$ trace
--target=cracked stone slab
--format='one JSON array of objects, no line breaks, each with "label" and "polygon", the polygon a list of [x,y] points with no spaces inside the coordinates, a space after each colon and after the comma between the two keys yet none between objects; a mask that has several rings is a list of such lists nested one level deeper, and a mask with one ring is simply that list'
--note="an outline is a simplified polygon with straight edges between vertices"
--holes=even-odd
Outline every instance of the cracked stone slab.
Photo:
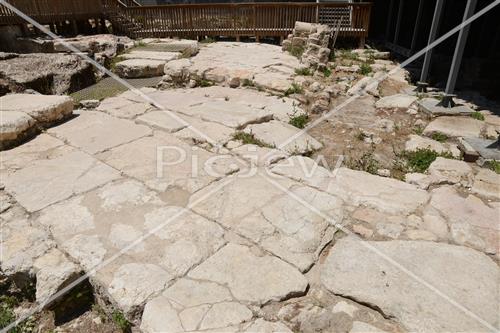
[{"label": "cracked stone slab", "polygon": [[184,109],[200,104],[217,101],[220,102],[230,102],[246,108],[265,110],[275,119],[288,123],[291,116],[299,115],[305,112],[298,107],[298,103],[292,98],[271,96],[255,90],[245,89],[235,89],[227,87],[215,86],[211,87],[200,87],[189,89],[172,89],[147,93],[148,96],[164,107],[177,112],[181,112]]},{"label": "cracked stone slab", "polygon": [[247,247],[240,245],[230,243],[188,273],[188,277],[195,279],[201,279],[214,282],[219,284],[223,284],[227,286],[236,300],[258,304],[262,304],[272,301],[279,301],[293,295],[301,294],[305,291],[308,285],[307,279],[297,270],[292,266],[274,256],[264,255],[259,256],[255,254]]},{"label": "cracked stone slab", "polygon": [[405,151],[415,151],[419,149],[429,149],[441,154],[444,153],[450,153],[453,157],[458,158],[460,157],[461,153],[457,146],[458,145],[447,143],[442,143],[429,138],[423,137],[417,135],[411,134],[408,141],[405,144]]},{"label": "cracked stone slab", "polygon": [[432,180],[432,183],[441,184],[460,184],[468,187],[472,183],[473,175],[473,171],[470,165],[463,161],[445,158],[441,157],[437,157],[435,161],[432,162],[428,169],[428,172]]},{"label": "cracked stone slab", "polygon": [[318,141],[305,132],[299,136],[295,136],[302,131],[294,126],[275,120],[274,120],[260,124],[255,124],[247,126],[244,131],[249,134],[253,134],[255,138],[265,143],[284,151],[289,154],[303,154],[312,152],[320,149],[324,146]]},{"label": "cracked stone slab", "polygon": [[179,111],[189,116],[196,117],[206,121],[214,122],[232,128],[242,128],[251,123],[258,123],[270,120],[272,118],[272,114],[264,110],[251,107],[229,101],[208,101],[201,104],[193,105]]},{"label": "cracked stone slab", "polygon": [[[447,301],[434,291],[424,286],[397,267],[391,264],[379,255],[363,246],[361,242],[350,237],[346,237],[335,244],[321,268],[321,282],[333,293],[346,296],[360,302],[376,306],[387,316],[391,316],[410,331],[417,332],[467,331],[474,332],[492,330]],[[386,242],[367,242],[370,246],[374,247],[463,306],[473,312],[488,324],[498,329],[498,299],[500,270],[496,264],[485,255],[469,248],[439,243],[420,241],[388,241]]]},{"label": "cracked stone slab", "polygon": [[214,142],[222,145],[231,140],[235,131],[234,129],[217,123],[205,121],[197,118],[183,115],[179,117],[183,119],[190,125],[173,134],[174,136],[187,142],[193,144],[199,143]]},{"label": "cracked stone slab", "polygon": [[500,200],[500,175],[491,170],[485,169],[481,169],[474,178],[473,186],[471,190],[472,192],[491,199]]},{"label": "cracked stone slab", "polygon": [[152,188],[162,192],[174,187],[181,188],[189,193],[193,193],[214,181],[238,170],[240,166],[235,159],[228,155],[217,155],[196,147],[190,146],[169,134],[156,131],[152,137],[145,137],[120,146],[98,155],[104,161],[129,176],[139,179]]},{"label": "cracked stone slab", "polygon": [[135,316],[148,298],[164,289],[172,279],[183,275],[189,270],[209,257],[225,244],[224,231],[219,225],[181,207],[173,206],[143,184],[132,180],[121,180],[43,209],[37,221],[49,230],[59,245],[87,272],[91,272],[98,265],[125,249],[120,260],[115,260],[93,274],[92,282],[108,291],[111,299],[122,311]]},{"label": "cracked stone slab", "polygon": [[25,94],[11,94],[0,97],[0,105],[2,105],[2,113],[15,111],[25,113],[34,119],[39,123],[44,125],[64,119],[71,115],[73,111],[73,100],[68,96],[47,95]]},{"label": "cracked stone slab", "polygon": [[[79,267],[71,261],[59,250],[54,248],[40,257],[34,262],[33,266],[36,272],[36,299],[39,304],[46,302],[55,294],[65,286],[77,279],[80,275],[81,268]],[[46,303],[45,307],[51,303]]]},{"label": "cracked stone slab", "polygon": [[455,189],[451,187],[445,186],[433,190],[430,205],[436,209],[448,222],[450,230],[451,238],[458,244],[468,246],[490,254],[496,254],[500,253],[499,238],[500,240],[500,227],[498,223],[499,210],[486,205],[483,201],[474,195],[470,195],[465,198],[459,195]]},{"label": "cracked stone slab", "polygon": [[82,152],[76,151],[69,151],[55,158],[46,160],[36,160],[31,164],[9,175],[4,181],[6,191],[12,194],[17,201],[25,208],[31,212],[39,210],[49,205],[68,198],[73,195],[87,191],[111,181],[120,178],[119,172],[88,155]]},{"label": "cracked stone slab", "polygon": [[181,56],[179,52],[164,52],[154,51],[134,50],[131,51],[120,55],[121,58],[128,59],[140,59],[157,60],[161,61],[166,62],[177,59]]},{"label": "cracked stone slab", "polygon": [[145,126],[135,124],[129,121],[115,118],[99,112],[87,111],[79,114],[78,117],[59,126],[50,129],[47,133],[52,134],[74,146],[78,147],[91,154],[95,154],[148,135],[152,134],[152,130]]},{"label": "cracked stone slab", "polygon": [[171,133],[177,132],[183,129],[189,125],[179,120],[179,116],[170,112],[159,110],[161,111],[153,111],[145,114],[141,116],[136,119],[136,123],[146,125],[152,128],[162,130]]},{"label": "cracked stone slab", "polygon": [[403,94],[398,94],[389,96],[382,98],[375,103],[375,107],[378,108],[409,108],[418,98],[414,96]]},{"label": "cracked stone slab", "polygon": [[248,161],[253,165],[257,166],[262,167],[268,166],[277,162],[283,159],[287,158],[287,154],[279,150],[265,147],[260,147],[256,145],[252,144],[245,144],[235,148],[231,150],[242,158]]},{"label": "cracked stone slab", "polygon": [[15,111],[5,112],[2,110],[0,110],[0,148],[6,147],[15,141],[21,139],[26,136],[29,130],[35,125],[36,121],[24,112]]},{"label": "cracked stone slab", "polygon": [[339,168],[335,176],[330,183],[328,190],[329,193],[339,196],[347,203],[351,205],[365,205],[390,214],[401,214],[408,215],[424,205],[429,200],[429,195],[426,191],[419,189],[415,186],[404,182],[389,178],[376,176],[365,172],[352,170],[345,168]]},{"label": "cracked stone slab", "polygon": [[166,62],[162,60],[140,59],[129,59],[117,63],[115,66],[115,71],[117,75],[123,78],[143,78],[154,77],[163,75],[163,69]]},{"label": "cracked stone slab", "polygon": [[429,136],[435,133],[441,133],[446,135],[450,137],[479,137],[486,123],[469,117],[443,116],[435,119],[428,124],[424,130],[422,134]]},{"label": "cracked stone slab", "polygon": [[325,191],[328,190],[331,181],[332,181],[335,174],[331,172],[327,169],[321,166],[314,160],[308,157],[302,156],[292,156],[284,160],[282,160],[269,168],[272,172],[278,175],[284,176],[294,180],[308,185]]}]

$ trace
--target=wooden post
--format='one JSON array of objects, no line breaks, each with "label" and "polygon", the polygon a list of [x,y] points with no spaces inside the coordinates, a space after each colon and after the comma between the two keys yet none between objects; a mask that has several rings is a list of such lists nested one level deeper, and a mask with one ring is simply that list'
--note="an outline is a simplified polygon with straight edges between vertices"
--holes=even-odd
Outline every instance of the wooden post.
[{"label": "wooden post", "polygon": [[360,49],[364,49],[365,47],[365,37],[360,37],[358,47]]}]

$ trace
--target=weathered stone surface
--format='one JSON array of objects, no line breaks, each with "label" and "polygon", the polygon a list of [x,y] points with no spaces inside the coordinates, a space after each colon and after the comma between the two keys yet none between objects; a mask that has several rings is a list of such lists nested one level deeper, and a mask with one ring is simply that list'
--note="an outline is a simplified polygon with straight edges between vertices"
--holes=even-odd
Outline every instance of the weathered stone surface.
[{"label": "weathered stone surface", "polygon": [[252,165],[259,166],[268,166],[280,160],[284,159],[288,156],[281,151],[265,147],[261,147],[251,144],[246,144],[235,148],[231,151],[237,154],[242,158],[249,161]]},{"label": "weathered stone surface", "polygon": [[[236,86],[241,85],[247,85],[252,81],[255,85],[275,90],[285,91],[292,83],[293,69],[297,67],[299,63],[298,59],[281,51],[279,47],[265,44],[257,44],[226,42],[228,43],[212,43],[204,46],[196,56],[186,61],[177,60],[166,64],[164,81],[165,85],[178,84],[187,84],[190,79],[204,79],[224,85]],[[174,69],[174,62],[179,62]]]},{"label": "weathered stone surface", "polygon": [[[80,268],[72,262],[58,249],[53,249],[48,252],[37,259],[33,264],[33,266],[36,272],[36,301],[41,304],[48,301],[56,293],[63,287],[79,277],[80,273]],[[48,303],[44,305],[50,305]]]},{"label": "weathered stone surface", "polygon": [[117,63],[115,68],[115,72],[122,78],[143,78],[159,76],[163,76],[163,69],[166,61],[157,60],[139,59],[129,59]]},{"label": "weathered stone surface", "polygon": [[45,95],[61,95],[74,92],[95,83],[94,67],[79,56],[74,54],[40,53],[30,53],[28,54],[21,54],[17,57],[0,62],[0,76],[6,80],[5,87],[0,82],[0,87],[12,92],[21,92],[27,89],[31,89]]},{"label": "weathered stone surface", "polygon": [[366,205],[387,213],[391,213],[408,214],[414,211],[427,202],[429,196],[426,191],[420,190],[414,186],[397,180],[383,177],[375,176],[365,172],[351,170],[346,168],[339,168],[335,177],[328,188],[328,192],[339,196],[347,202],[353,205]]},{"label": "weathered stone surface", "polygon": [[192,56],[198,53],[199,49],[199,45],[197,41],[193,40],[181,39],[176,39],[162,38],[149,43],[147,44],[154,47],[159,48],[163,51],[168,52],[181,52],[185,56]]},{"label": "weathered stone surface", "polygon": [[0,148],[7,147],[16,140],[21,139],[25,136],[28,131],[33,127],[36,121],[24,112],[15,111],[5,112],[2,109],[0,112]]},{"label": "weathered stone surface", "polygon": [[128,313],[134,310],[134,307],[141,305],[150,297],[154,294],[164,289],[168,281],[171,280],[171,276],[165,271],[159,267],[151,264],[136,263],[132,263],[121,266],[115,273],[112,281],[108,288],[108,291],[118,305],[124,312]]},{"label": "weathered stone surface", "polygon": [[73,151],[49,160],[39,160],[12,174],[4,180],[6,190],[13,195],[20,204],[29,211],[33,212],[59,201],[63,200],[76,193],[84,192],[110,181],[119,178],[119,173],[115,170],[84,153],[76,151]]},{"label": "weathered stone surface", "polygon": [[430,135],[434,133],[441,133],[447,135],[451,137],[479,137],[484,125],[484,122],[468,117],[443,116],[435,119],[427,125],[423,132],[424,135]]},{"label": "weathered stone surface", "polygon": [[409,95],[403,94],[395,94],[397,95],[393,95],[382,98],[375,103],[376,108],[409,108],[417,99],[417,97]]},{"label": "weathered stone surface", "polygon": [[443,143],[424,137],[417,135],[411,134],[408,141],[405,144],[405,151],[415,151],[421,149],[429,149],[441,154],[445,153],[449,153],[456,158],[460,157],[460,151],[456,145],[448,143]]},{"label": "weathered stone surface", "polygon": [[433,179],[432,183],[442,184],[444,183],[455,184],[459,183],[465,186],[470,186],[472,180],[473,172],[471,167],[467,163],[463,161],[444,158],[439,157],[433,162],[432,162],[428,169],[428,172]]},{"label": "weathered stone surface", "polygon": [[248,326],[243,332],[252,333],[252,332],[271,333],[291,333],[292,331],[286,326],[283,323],[279,322],[272,322],[259,318],[249,325]]},{"label": "weathered stone surface", "polygon": [[44,95],[22,94],[12,94],[0,97],[0,103],[2,106],[2,114],[13,111],[21,112],[25,113],[34,119],[40,124],[47,125],[53,122],[67,118],[73,112],[73,102],[71,98],[67,96],[54,96]]},{"label": "weathered stone surface", "polygon": [[499,245],[500,227],[498,224],[498,210],[487,206],[477,197],[470,195],[466,198],[461,197],[452,187],[441,187],[432,191],[432,195],[430,203],[448,222],[452,239],[458,244],[472,247],[490,254],[494,254],[499,253]]},{"label": "weathered stone surface", "polygon": [[245,128],[244,132],[253,134],[255,138],[290,154],[303,154],[317,150],[322,148],[322,144],[305,132],[298,135],[301,131],[291,125],[274,120],[260,124],[250,125]]},{"label": "weathered stone surface", "polygon": [[162,191],[172,188],[177,187],[192,193],[202,188],[215,180],[238,170],[240,166],[235,159],[227,155],[218,156],[201,149],[190,146],[168,134],[160,132],[155,132],[154,136],[142,138],[132,142],[112,149],[99,155],[108,164],[130,176],[139,179],[152,188]]},{"label": "weathered stone surface", "polygon": [[190,125],[175,133],[174,134],[175,137],[188,141],[190,143],[207,143],[223,145],[231,139],[235,130],[229,127],[217,123],[206,121],[193,117],[182,115],[179,116],[186,121]]},{"label": "weathered stone surface", "polygon": [[284,160],[279,162],[271,167],[270,169],[273,173],[287,177],[297,181],[323,190],[327,190],[334,175],[333,173],[319,165],[316,161],[308,157],[302,156],[292,156]]},{"label": "weathered stone surface", "polygon": [[486,169],[481,169],[478,173],[474,178],[474,182],[471,191],[484,197],[493,199],[500,200],[500,175],[490,170]]},{"label": "weathered stone surface", "polygon": [[428,114],[432,116],[458,116],[462,115],[467,117],[475,111],[467,106],[463,105],[458,105],[451,108],[444,107],[439,105],[440,101],[434,98],[425,98],[418,102],[419,110]]},{"label": "weathered stone surface", "polygon": [[[409,330],[417,332],[442,331],[483,331],[485,326],[429,288],[423,286],[420,282],[387,261],[375,252],[363,246],[362,242],[349,237],[337,242],[322,266],[321,279],[324,285],[333,293],[347,296],[376,306],[387,315],[392,316]],[[378,250],[426,281],[444,294],[468,309],[474,309],[474,313],[492,326],[498,326],[497,305],[498,286],[497,282],[500,277],[500,270],[492,260],[479,252],[464,247],[421,241],[389,241],[387,242],[366,242],[372,247]]]},{"label": "weathered stone surface", "polygon": [[[249,248],[241,245],[232,244],[228,244],[211,257],[188,273],[188,276],[195,279],[201,279],[227,285],[234,297],[238,300],[259,304],[263,304],[269,301],[278,301],[290,295],[303,293],[307,287],[308,283],[305,277],[300,274],[295,268],[275,257],[267,255],[257,256],[251,252]],[[240,272],[236,275],[232,272]]]},{"label": "weathered stone surface", "polygon": [[248,124],[265,121],[271,119],[272,115],[263,110],[257,109],[228,101],[216,101],[200,104],[202,105],[195,105],[179,111],[189,116],[201,118],[202,120],[215,122],[228,127],[237,128],[242,128]]},{"label": "weathered stone surface", "polygon": [[154,129],[158,129],[163,130],[170,133],[176,132],[188,126],[188,123],[185,121],[180,121],[180,116],[169,111],[159,111],[153,111],[145,114],[137,118],[136,123],[146,125]]},{"label": "weathered stone surface", "polygon": [[20,219],[11,221],[7,224],[2,219],[2,228],[0,244],[2,251],[2,255],[0,258],[0,266],[2,271],[5,275],[13,277],[17,274],[25,275],[33,275],[35,271],[33,266],[36,259],[40,257],[55,245],[47,233],[41,228],[34,226],[25,219]]},{"label": "weathered stone surface", "polygon": [[154,60],[163,61],[164,63],[169,61],[178,59],[180,57],[180,53],[176,52],[165,52],[151,51],[135,50],[130,51],[130,52],[120,55],[121,58],[128,59],[141,59]]},{"label": "weathered stone surface", "polygon": [[358,321],[354,321],[351,330],[350,329],[349,333],[384,333],[385,331],[379,329],[369,324],[362,322]]},{"label": "weathered stone surface", "polygon": [[[74,146],[78,147],[91,154],[97,153],[151,134],[153,132],[148,128],[141,125],[137,125],[129,121],[115,118],[99,112],[88,111],[80,113],[78,117],[57,127],[51,128],[48,132],[69,143]],[[109,134],[112,129],[113,135]]]},{"label": "weathered stone surface", "polygon": [[[155,109],[140,96],[130,94],[130,95],[124,95],[128,93],[128,91],[120,96],[108,98],[102,101],[98,107],[97,106],[97,111],[101,111],[115,117],[122,118],[131,119],[135,117],[145,113],[150,110]],[[124,97],[129,96],[129,98]]]}]

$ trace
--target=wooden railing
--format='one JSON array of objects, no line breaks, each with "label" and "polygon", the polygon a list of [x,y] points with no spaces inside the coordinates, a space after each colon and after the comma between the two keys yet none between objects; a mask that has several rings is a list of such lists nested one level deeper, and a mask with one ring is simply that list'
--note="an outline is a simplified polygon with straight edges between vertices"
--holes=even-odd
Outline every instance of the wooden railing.
[{"label": "wooden railing", "polygon": [[[182,4],[154,6],[141,6],[134,0],[8,0],[12,4],[39,22],[44,24],[66,20],[104,17],[117,21],[129,30],[123,32],[133,37],[166,37],[170,36],[181,37],[214,36],[254,36],[258,37],[269,36],[285,36],[291,33],[296,21],[313,22],[331,21],[342,18],[341,35],[365,39],[368,33],[371,3],[295,3],[291,2],[275,3]],[[16,24],[23,23],[23,19],[9,12],[4,6],[0,5],[0,24]]]},{"label": "wooden railing", "polygon": [[317,22],[325,11],[336,13],[344,18],[340,35],[364,38],[368,33],[371,3],[229,3],[227,4],[191,4],[130,7],[121,7],[121,14],[141,28],[135,32],[136,37],[161,37],[172,36],[185,37],[208,36],[284,36],[291,33],[296,21]]},{"label": "wooden railing", "polygon": [[[12,5],[37,21],[43,24],[59,22],[66,20],[79,20],[94,17],[92,18],[103,17],[101,0],[18,0],[8,0]],[[16,24],[25,23],[24,19],[13,13],[6,7],[0,4],[0,24]]]}]

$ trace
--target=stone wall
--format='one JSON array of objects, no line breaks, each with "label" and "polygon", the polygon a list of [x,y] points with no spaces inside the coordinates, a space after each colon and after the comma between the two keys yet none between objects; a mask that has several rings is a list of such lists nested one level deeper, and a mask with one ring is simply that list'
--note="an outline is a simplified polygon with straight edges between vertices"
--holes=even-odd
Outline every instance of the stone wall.
[{"label": "stone wall", "polygon": [[283,43],[282,47],[284,51],[287,51],[296,56],[300,59],[301,63],[307,67],[315,69],[319,69],[323,68],[327,65],[331,51],[329,47],[330,40],[332,33],[332,29],[326,25],[302,22],[296,22],[294,30]]}]

